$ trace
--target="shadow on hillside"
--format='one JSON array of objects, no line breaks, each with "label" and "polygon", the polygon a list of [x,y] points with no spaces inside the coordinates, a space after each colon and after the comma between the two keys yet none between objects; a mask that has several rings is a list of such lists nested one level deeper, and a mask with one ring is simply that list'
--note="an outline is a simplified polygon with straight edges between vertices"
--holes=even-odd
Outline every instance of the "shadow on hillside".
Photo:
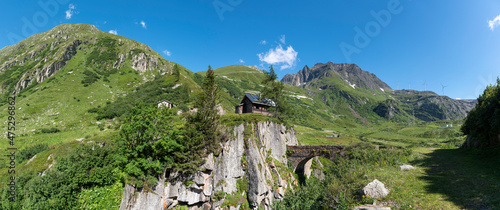
[{"label": "shadow on hillside", "polygon": [[425,155],[428,157],[412,163],[425,168],[426,175],[419,177],[429,183],[424,190],[430,193],[437,193],[445,195],[446,199],[454,203],[462,208],[471,209],[495,209],[500,208],[500,155],[489,152],[491,154],[486,154],[482,152],[463,149],[439,149]]}]

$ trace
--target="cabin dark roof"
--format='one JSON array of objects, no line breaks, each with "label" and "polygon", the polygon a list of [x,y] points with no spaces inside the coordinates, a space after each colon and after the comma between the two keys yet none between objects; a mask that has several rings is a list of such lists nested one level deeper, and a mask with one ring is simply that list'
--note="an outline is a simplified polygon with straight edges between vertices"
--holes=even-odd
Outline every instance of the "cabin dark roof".
[{"label": "cabin dark roof", "polygon": [[265,105],[270,106],[275,106],[275,102],[270,99],[266,98],[261,98],[263,99],[259,100],[259,96],[254,95],[250,94],[245,94],[245,98],[246,96],[252,103]]},{"label": "cabin dark roof", "polygon": [[159,103],[166,102],[172,104],[174,104],[172,102],[165,100],[161,100],[157,102]]}]

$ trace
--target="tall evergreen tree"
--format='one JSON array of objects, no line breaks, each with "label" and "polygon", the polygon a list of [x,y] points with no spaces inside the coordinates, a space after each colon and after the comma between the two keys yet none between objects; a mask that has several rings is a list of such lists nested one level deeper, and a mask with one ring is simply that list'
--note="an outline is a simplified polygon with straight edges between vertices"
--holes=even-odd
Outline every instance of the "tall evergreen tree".
[{"label": "tall evergreen tree", "polygon": [[178,64],[175,64],[173,68],[173,74],[175,77],[177,83],[180,79],[180,70],[178,66]]},{"label": "tall evergreen tree", "polygon": [[265,86],[261,90],[261,97],[270,99],[275,102],[275,106],[270,109],[274,114],[275,117],[281,120],[285,120],[290,117],[291,111],[289,104],[288,104],[283,92],[284,88],[284,84],[280,81],[277,80],[277,75],[274,70],[271,64],[270,70],[265,72],[266,76],[262,83]]},{"label": "tall evergreen tree", "polygon": [[197,113],[188,117],[188,123],[186,127],[186,132],[184,145],[186,149],[190,149],[189,155],[185,158],[193,158],[196,160],[191,160],[189,165],[182,167],[185,172],[193,172],[193,165],[197,165],[201,164],[201,155],[212,152],[215,148],[220,140],[221,136],[218,126],[219,116],[217,107],[220,102],[219,89],[215,80],[215,73],[210,65],[209,68],[202,84],[202,92],[197,97],[194,107],[197,108]]},{"label": "tall evergreen tree", "polygon": [[217,142],[218,130],[218,123],[220,116],[219,116],[217,107],[220,102],[219,88],[218,87],[215,80],[216,75],[213,69],[209,66],[207,71],[206,76],[202,85],[202,93],[198,97],[195,106],[198,110],[196,117],[199,129],[203,133],[205,138],[204,142],[211,144]]}]

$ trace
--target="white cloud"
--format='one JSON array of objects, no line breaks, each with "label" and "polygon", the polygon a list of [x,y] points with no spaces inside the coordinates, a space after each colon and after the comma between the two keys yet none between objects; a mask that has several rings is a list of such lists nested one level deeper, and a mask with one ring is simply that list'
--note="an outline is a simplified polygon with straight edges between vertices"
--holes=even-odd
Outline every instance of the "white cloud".
[{"label": "white cloud", "polygon": [[241,63],[245,63],[245,61],[241,59],[239,59],[240,64]]},{"label": "white cloud", "polygon": [[74,9],[76,9],[76,8],[73,4],[69,4],[68,9],[69,10],[65,11],[66,15],[66,19],[71,19],[72,17],[75,13]]},{"label": "white cloud", "polygon": [[140,23],[144,29],[148,28],[146,27],[146,23],[143,21],[140,22]]},{"label": "white cloud", "polygon": [[171,56],[172,53],[170,51],[166,50],[164,50],[163,53],[168,56]]},{"label": "white cloud", "polygon": [[286,44],[285,39],[285,35],[282,35],[280,39],[280,42],[284,44]]},{"label": "white cloud", "polygon": [[109,33],[116,35],[118,35],[117,30],[110,30]]},{"label": "white cloud", "polygon": [[500,15],[498,15],[498,16],[493,19],[494,20],[489,20],[488,22],[490,30],[492,30],[493,31],[496,26],[500,25]]},{"label": "white cloud", "polygon": [[265,45],[267,44],[267,41],[266,40],[262,40],[261,42],[260,40],[260,44]]},{"label": "white cloud", "polygon": [[268,64],[275,65],[281,65],[281,70],[293,67],[296,64],[298,52],[294,50],[292,46],[288,46],[286,50],[284,50],[280,44],[276,48],[272,48],[267,52],[258,54],[259,60]]}]

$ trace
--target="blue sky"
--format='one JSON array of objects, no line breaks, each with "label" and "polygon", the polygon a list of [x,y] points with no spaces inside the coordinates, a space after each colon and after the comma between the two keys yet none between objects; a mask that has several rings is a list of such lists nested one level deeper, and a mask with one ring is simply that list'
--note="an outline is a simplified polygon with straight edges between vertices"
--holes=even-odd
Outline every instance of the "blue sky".
[{"label": "blue sky", "polygon": [[280,78],[288,73],[295,73],[307,65],[311,67],[318,62],[355,63],[365,70],[375,74],[394,89],[402,89],[431,90],[442,95],[442,85],[446,87],[443,93],[453,98],[476,98],[488,84],[494,82],[500,74],[500,2],[492,0],[477,1],[427,0],[318,0],[309,2],[284,0],[263,1],[259,0],[207,0],[189,1],[171,0],[140,2],[136,1],[85,1],[55,0],[21,1],[8,0],[0,3],[0,48],[12,44],[37,32],[44,32],[62,23],[84,23],[96,25],[102,31],[113,32],[146,44],[163,55],[168,60],[176,62],[195,72],[207,69],[208,64],[215,68],[234,64],[255,65],[265,70],[272,63]]}]

